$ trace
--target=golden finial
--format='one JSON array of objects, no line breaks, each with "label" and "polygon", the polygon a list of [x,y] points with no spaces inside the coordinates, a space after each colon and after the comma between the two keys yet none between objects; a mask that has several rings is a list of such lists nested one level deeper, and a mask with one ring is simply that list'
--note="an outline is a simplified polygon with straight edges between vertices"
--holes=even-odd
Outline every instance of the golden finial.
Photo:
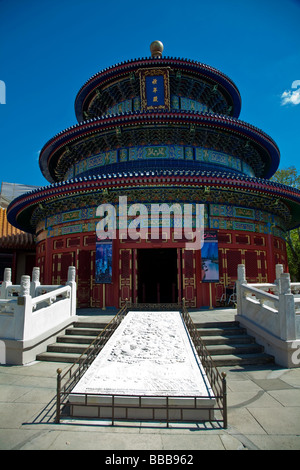
[{"label": "golden finial", "polygon": [[157,41],[153,41],[150,46],[151,56],[154,57],[162,57],[162,53],[164,48],[163,44],[161,41],[155,40]]}]

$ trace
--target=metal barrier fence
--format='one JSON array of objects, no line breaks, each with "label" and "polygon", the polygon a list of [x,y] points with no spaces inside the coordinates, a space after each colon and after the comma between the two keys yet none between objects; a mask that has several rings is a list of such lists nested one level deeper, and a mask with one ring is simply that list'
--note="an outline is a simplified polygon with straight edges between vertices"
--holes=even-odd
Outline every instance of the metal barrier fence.
[{"label": "metal barrier fence", "polygon": [[57,392],[56,415],[56,423],[60,422],[61,413],[62,407],[66,405],[69,394],[84,374],[88,368],[100,352],[109,339],[125,317],[128,311],[128,305],[126,303],[117,314],[93,341],[72,366],[62,375],[62,369],[57,369]]},{"label": "metal barrier fence", "polygon": [[227,429],[227,392],[226,373],[220,374],[213,361],[213,360],[206,347],[197,328],[194,323],[185,305],[185,299],[183,299],[182,308],[182,316],[194,345],[199,358],[207,375],[210,384],[214,393],[218,406],[214,409],[219,409],[221,412],[223,420],[223,427]]},{"label": "metal barrier fence", "polygon": [[[75,363],[61,376],[62,370],[57,368],[57,390],[56,423],[60,422],[62,410],[67,405],[71,412],[74,405],[68,402],[68,396],[124,318],[129,310],[166,310],[180,311],[197,353],[200,359],[214,394],[215,404],[211,407],[201,406],[201,400],[213,398],[209,396],[187,397],[153,395],[158,404],[148,404],[144,402],[152,396],[133,395],[105,394],[97,394],[97,403],[90,394],[80,394],[85,396],[84,406],[93,407],[92,417],[102,419],[109,415],[113,426],[116,419],[120,421],[130,419],[134,420],[134,410],[142,409],[149,411],[146,421],[165,421],[168,428],[170,422],[184,421],[189,422],[198,420],[188,418],[188,412],[193,414],[202,410],[207,410],[207,419],[198,419],[200,421],[223,422],[223,428],[227,428],[227,406],[226,373],[220,375],[210,356],[198,331],[190,316],[184,301],[179,304],[131,304],[127,302],[113,319],[97,337]],[[179,398],[192,399],[192,404],[188,405],[186,401],[182,406],[171,404]],[[214,416],[216,411],[221,412],[221,420]],[[124,398],[129,399],[130,403],[125,403]],[[106,398],[100,404],[101,398]]]}]

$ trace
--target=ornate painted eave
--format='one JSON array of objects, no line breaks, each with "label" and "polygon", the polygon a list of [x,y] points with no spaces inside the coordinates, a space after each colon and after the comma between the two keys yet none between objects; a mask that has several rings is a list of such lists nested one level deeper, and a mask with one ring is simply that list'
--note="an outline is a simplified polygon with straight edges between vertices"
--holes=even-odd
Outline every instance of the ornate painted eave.
[{"label": "ornate painted eave", "polygon": [[162,58],[141,58],[119,63],[101,71],[93,76],[82,86],[77,95],[75,102],[75,111],[78,122],[84,121],[84,109],[88,107],[88,103],[97,90],[99,90],[121,77],[129,77],[139,69],[150,67],[169,67],[174,70],[188,73],[196,77],[202,77],[212,83],[217,83],[223,90],[228,99],[232,104],[232,115],[238,118],[241,108],[241,98],[238,89],[231,79],[216,69],[210,66],[192,60],[168,57]]},{"label": "ornate painted eave", "polygon": [[212,191],[220,191],[236,193],[242,192],[246,195],[264,196],[268,198],[269,208],[276,213],[276,208],[283,204],[291,212],[288,230],[300,226],[300,191],[296,189],[272,181],[233,174],[223,171],[215,172],[196,170],[145,170],[120,173],[112,173],[99,175],[91,177],[75,178],[71,180],[53,184],[33,191],[19,197],[10,204],[7,211],[9,222],[20,229],[28,232],[35,233],[35,227],[30,222],[33,213],[38,207],[42,213],[46,206],[55,201],[92,194],[99,198],[106,197],[107,192],[118,190],[119,194],[135,188],[154,188],[165,187],[182,189],[187,188],[203,191],[203,202],[213,202]]},{"label": "ornate painted eave", "polygon": [[[42,173],[50,182],[60,181],[56,171],[59,161],[61,165],[63,158],[70,166],[73,162],[69,161],[69,147],[83,139],[99,135],[110,134],[114,144],[118,147],[123,146],[118,136],[124,131],[129,131],[134,128],[137,133],[143,132],[147,129],[159,132],[155,126],[160,126],[162,130],[168,130],[178,128],[181,132],[185,129],[190,134],[190,140],[194,139],[192,133],[206,129],[217,130],[236,135],[255,144],[260,151],[263,165],[262,173],[257,176],[270,178],[278,168],[280,159],[280,152],[275,142],[265,133],[256,127],[237,119],[222,115],[207,113],[200,114],[193,112],[162,112],[154,112],[125,113],[121,115],[108,115],[98,119],[89,120],[71,127],[54,136],[42,149],[39,160]],[[83,157],[78,155],[77,160]]]}]

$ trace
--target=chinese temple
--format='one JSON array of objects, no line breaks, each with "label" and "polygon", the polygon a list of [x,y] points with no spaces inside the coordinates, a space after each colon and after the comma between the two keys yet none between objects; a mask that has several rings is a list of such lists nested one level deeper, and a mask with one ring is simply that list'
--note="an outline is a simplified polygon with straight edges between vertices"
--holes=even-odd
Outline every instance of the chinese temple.
[{"label": "chinese temple", "polygon": [[[263,131],[239,119],[241,99],[237,86],[226,75],[212,67],[195,61],[164,56],[162,42],[156,40],[150,45],[151,56],[118,63],[92,76],[80,89],[75,100],[75,112],[78,123],[56,135],[46,143],[40,153],[40,169],[50,184],[18,197],[8,206],[8,219],[16,228],[36,235],[36,265],[40,267],[42,284],[63,284],[66,280],[69,265],[76,265],[78,307],[119,307],[127,300],[143,303],[173,303],[184,297],[189,307],[216,306],[227,286],[232,286],[237,277],[237,264],[245,263],[248,282],[273,282],[275,278],[275,264],[280,263],[287,269],[285,232],[300,225],[300,190],[270,181],[280,163],[280,152],[275,142]],[[190,249],[184,237],[174,237],[175,218],[170,217],[166,224],[163,209],[157,223],[158,235],[152,238],[148,221],[140,216],[140,209],[165,204],[180,207],[192,203],[203,207],[204,239],[201,249]],[[96,228],[104,215],[98,207],[115,207],[117,219],[113,238],[98,237]],[[143,237],[128,237],[124,228],[133,223],[134,208]],[[126,201],[131,211],[123,220],[118,211],[120,198]]]}]

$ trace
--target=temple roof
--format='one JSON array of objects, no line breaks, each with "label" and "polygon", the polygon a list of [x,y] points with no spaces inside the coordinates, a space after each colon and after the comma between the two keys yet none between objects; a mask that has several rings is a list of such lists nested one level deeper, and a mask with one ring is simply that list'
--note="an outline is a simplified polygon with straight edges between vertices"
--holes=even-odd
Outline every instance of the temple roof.
[{"label": "temple roof", "polygon": [[35,226],[31,222],[32,213],[39,208],[42,212],[48,204],[71,197],[94,193],[99,196],[106,190],[120,189],[124,192],[128,189],[145,187],[149,188],[163,185],[167,187],[176,187],[180,190],[185,187],[203,189],[208,188],[242,193],[250,197],[264,195],[269,198],[268,205],[264,210],[276,211],[281,203],[291,213],[288,229],[292,229],[300,225],[300,190],[272,181],[223,171],[214,171],[177,169],[153,170],[137,170],[125,172],[113,172],[86,177],[80,177],[43,187],[21,196],[12,202],[8,208],[8,218],[14,225],[31,233],[35,233]]},{"label": "temple roof", "polygon": [[18,249],[26,250],[30,249],[31,250],[35,250],[35,245],[34,238],[33,234],[29,233],[21,232],[20,233],[0,238],[0,248],[9,250]]},{"label": "temple roof", "polygon": [[0,248],[5,249],[13,249],[20,248],[24,249],[29,248],[35,248],[34,239],[32,234],[26,233],[15,227],[8,222],[7,217],[6,209],[0,207]]},{"label": "temple roof", "polygon": [[[94,75],[82,86],[77,95],[75,102],[75,111],[77,119],[81,123],[85,118],[84,112],[88,111],[91,102],[97,94],[105,93],[106,89],[120,78],[123,78],[118,83],[115,96],[112,89],[111,103],[117,102],[120,97],[126,98],[126,92],[135,94],[135,90],[139,90],[139,81],[135,75],[140,69],[153,67],[160,68],[166,67],[170,69],[170,81],[171,93],[173,87],[184,95],[186,90],[185,87],[185,81],[202,80],[213,89],[219,88],[231,109],[232,110],[227,113],[235,117],[239,116],[241,108],[241,99],[240,94],[236,86],[231,79],[221,72],[212,67],[196,61],[185,59],[166,57],[161,58],[155,57],[150,58],[140,58],[122,62],[107,68]],[[188,92],[192,94],[192,87],[189,87]],[[102,106],[105,107],[105,99]],[[125,87],[121,86],[124,81]],[[100,96],[99,103],[101,104]]]},{"label": "temple roof", "polygon": [[[108,115],[83,122],[66,129],[55,136],[46,143],[40,153],[39,161],[41,170],[44,176],[51,182],[62,180],[64,174],[74,161],[78,161],[84,157],[83,149],[77,149],[72,157],[72,145],[84,144],[90,140],[98,139],[97,145],[101,152],[111,148],[131,146],[136,141],[138,145],[146,139],[151,143],[155,140],[154,136],[162,141],[168,141],[175,142],[179,139],[190,145],[203,145],[203,138],[199,136],[206,130],[215,131],[220,135],[235,136],[239,138],[242,147],[239,151],[240,157],[249,144],[254,146],[258,153],[259,159],[258,163],[253,162],[256,166],[256,176],[269,178],[273,175],[279,166],[280,156],[279,150],[275,142],[266,133],[254,126],[232,117],[210,113],[182,112],[152,112],[125,113],[120,115]],[[91,153],[91,147],[87,150]],[[98,141],[102,138],[102,143]]]}]

